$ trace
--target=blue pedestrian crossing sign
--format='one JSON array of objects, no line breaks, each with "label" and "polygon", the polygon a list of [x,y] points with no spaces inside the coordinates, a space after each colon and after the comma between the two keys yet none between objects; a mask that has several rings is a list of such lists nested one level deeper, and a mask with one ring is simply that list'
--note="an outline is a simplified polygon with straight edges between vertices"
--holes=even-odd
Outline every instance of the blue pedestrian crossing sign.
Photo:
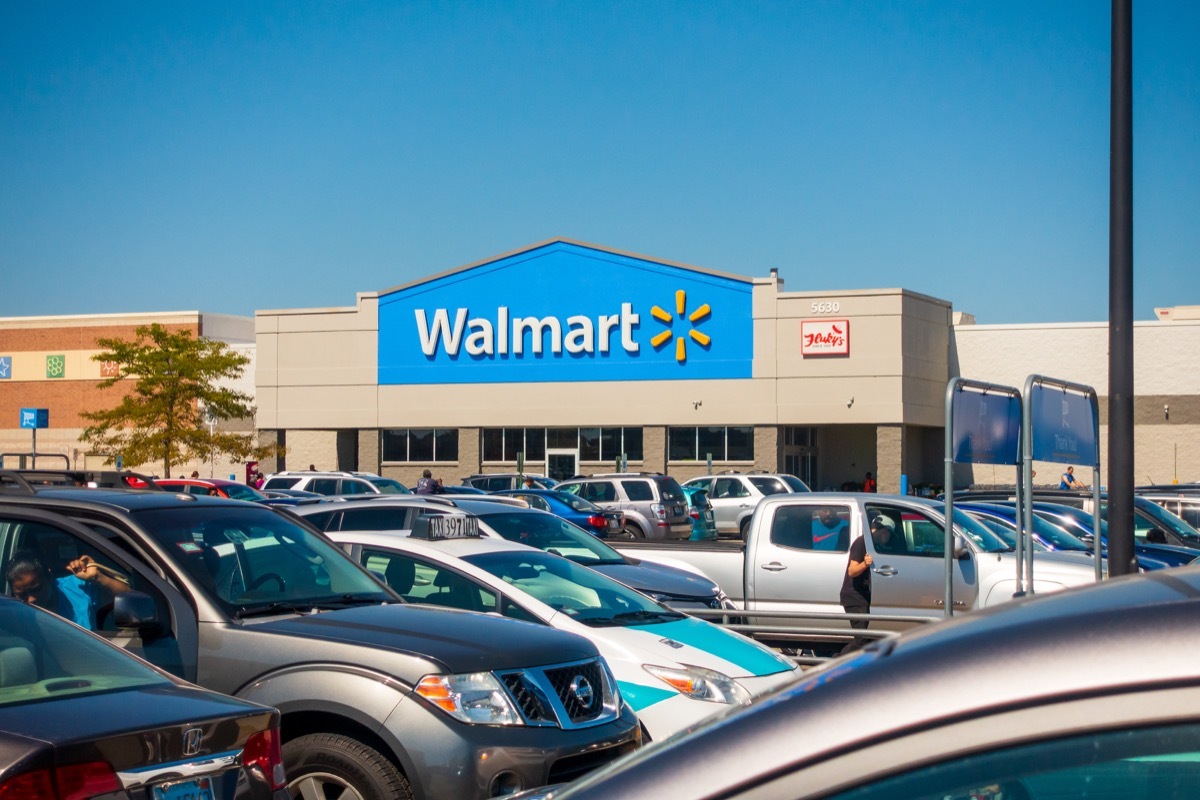
[{"label": "blue pedestrian crossing sign", "polygon": [[49,428],[49,410],[45,408],[22,408],[20,411],[20,428],[25,429]]}]

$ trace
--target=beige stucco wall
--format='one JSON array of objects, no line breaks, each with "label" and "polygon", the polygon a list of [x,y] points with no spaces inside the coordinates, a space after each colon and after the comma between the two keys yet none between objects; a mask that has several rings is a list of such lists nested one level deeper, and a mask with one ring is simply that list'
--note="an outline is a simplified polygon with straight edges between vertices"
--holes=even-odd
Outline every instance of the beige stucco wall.
[{"label": "beige stucco wall", "polygon": [[[1200,347],[1200,320],[1155,321],[1134,323],[1134,348],[1135,482],[1169,482],[1178,476],[1181,481],[1200,480],[1200,370],[1196,363]],[[1094,387],[1099,396],[1101,481],[1106,479],[1108,444],[1107,413],[1108,373],[1108,328],[1106,322],[1048,325],[961,325],[954,327],[958,370],[961,376],[1022,388],[1028,375],[1037,374]],[[1034,462],[1038,483],[1057,483],[1063,464]],[[991,467],[974,467],[973,481],[991,482]]]}]

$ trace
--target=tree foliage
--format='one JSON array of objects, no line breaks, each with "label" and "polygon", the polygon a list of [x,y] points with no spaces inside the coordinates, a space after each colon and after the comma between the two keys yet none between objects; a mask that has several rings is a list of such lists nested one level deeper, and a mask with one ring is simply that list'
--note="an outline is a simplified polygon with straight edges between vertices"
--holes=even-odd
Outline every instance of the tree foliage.
[{"label": "tree foliage", "polygon": [[82,413],[90,423],[80,438],[114,462],[118,454],[129,467],[161,460],[163,476],[170,476],[172,465],[195,460],[207,460],[224,453],[236,462],[282,454],[277,445],[257,446],[252,433],[211,430],[206,417],[222,420],[252,418],[255,412],[250,396],[219,384],[239,378],[251,359],[218,341],[203,337],[193,338],[191,331],[172,332],[158,323],[136,328],[134,341],[103,337],[96,342],[104,351],[93,356],[93,360],[117,364],[117,374],[99,381],[99,388],[104,389],[131,380],[134,388],[115,408]]}]

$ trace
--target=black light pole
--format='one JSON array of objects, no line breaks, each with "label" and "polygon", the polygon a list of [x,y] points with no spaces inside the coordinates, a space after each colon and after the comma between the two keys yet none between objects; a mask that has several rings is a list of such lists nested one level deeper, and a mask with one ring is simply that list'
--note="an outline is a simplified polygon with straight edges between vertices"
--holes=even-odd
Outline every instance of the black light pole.
[{"label": "black light pole", "polygon": [[1108,562],[1110,576],[1134,573],[1137,569],[1133,548],[1134,513],[1133,504],[1134,468],[1133,301],[1132,81],[1132,0],[1112,0],[1110,159],[1110,293],[1108,436]]}]

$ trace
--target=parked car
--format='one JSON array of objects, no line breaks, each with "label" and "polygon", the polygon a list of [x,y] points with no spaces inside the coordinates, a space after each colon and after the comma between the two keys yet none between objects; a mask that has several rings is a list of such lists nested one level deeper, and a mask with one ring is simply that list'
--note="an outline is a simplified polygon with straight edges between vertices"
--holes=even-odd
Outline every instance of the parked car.
[{"label": "parked car", "polygon": [[334,495],[379,494],[384,491],[365,477],[346,472],[288,471],[283,471],[267,477],[262,487],[263,491],[286,489],[308,491],[327,496]]},{"label": "parked car", "polygon": [[[1200,531],[1166,509],[1144,496],[1134,495],[1134,535],[1137,540],[1145,542],[1151,537],[1164,540],[1158,543],[1200,549]],[[1093,494],[1087,491],[1036,489],[1032,495],[1033,502],[1047,502],[1078,507],[1089,514],[1093,513]],[[955,493],[955,501],[970,502],[974,501],[1011,503],[1016,501],[1012,489],[959,491]],[[1104,519],[1107,514],[1107,493],[1102,493],[1100,515]]]},{"label": "parked car", "polygon": [[688,735],[656,743],[617,765],[568,786],[520,795],[520,800],[599,800],[606,797],[627,800],[764,800],[768,798],[847,800],[1043,800],[1047,798],[1192,798],[1200,775],[1200,674],[1194,666],[1200,657],[1200,568],[1187,568],[1119,578],[976,613],[865,647],[863,651],[810,671],[793,683],[710,720]]},{"label": "parked car", "polygon": [[350,473],[354,476],[363,478],[373,485],[383,494],[412,494],[413,491],[396,479],[384,477],[375,473],[358,471]]},{"label": "parked car", "polygon": [[212,495],[253,502],[261,502],[267,499],[266,495],[250,486],[233,480],[213,479],[155,479],[155,483],[165,490],[197,495]]},{"label": "parked car", "polygon": [[450,498],[443,495],[408,498],[382,498],[296,507],[292,511],[327,533],[338,531],[369,531],[410,533],[419,517],[429,514],[467,514],[478,518],[483,534],[507,539],[554,552],[606,575],[674,608],[733,608],[721,588],[700,571],[670,557],[657,562],[625,556],[584,530],[547,512],[530,508],[520,499],[491,494],[486,498]]},{"label": "parked car", "polygon": [[[640,728],[593,643],[572,634],[512,619],[409,605],[305,522],[281,507],[169,492],[36,487],[24,482],[25,495],[9,492],[0,497],[0,576],[21,553],[39,554],[50,579],[68,580],[66,565],[84,554],[128,580],[128,588],[99,598],[87,609],[99,632],[176,675],[208,688],[280,709],[283,758],[290,796],[431,800],[445,797],[482,799],[579,775],[639,746]],[[572,677],[582,671],[597,678],[587,699],[570,690]],[[526,703],[530,695],[542,699],[536,710]]]},{"label": "parked car", "polygon": [[530,478],[536,488],[549,489],[555,488],[557,482],[553,479],[544,475],[528,473],[490,473],[488,474],[476,474],[462,478],[462,485],[480,489],[489,493],[507,490],[524,488],[524,478]]},{"label": "parked car", "polygon": [[478,495],[486,495],[487,491],[470,486],[456,485],[442,486],[442,493],[447,494]]},{"label": "parked car", "polygon": [[703,541],[718,539],[718,531],[716,527],[713,507],[708,498],[707,490],[701,486],[691,485],[684,485],[682,489],[687,499],[688,512],[692,522],[692,531],[689,541]]},{"label": "parked car", "polygon": [[516,497],[526,501],[532,507],[547,511],[560,517],[601,538],[619,534],[624,529],[625,519],[622,511],[610,509],[604,509],[585,499],[569,492],[541,489],[518,489],[498,492],[499,495]]},{"label": "parked car", "polygon": [[[1152,568],[1156,565],[1169,566],[1183,566],[1188,565],[1200,559],[1200,552],[1193,548],[1170,545],[1152,541],[1157,536],[1151,535],[1145,540],[1134,539],[1134,552],[1142,566]],[[1081,539],[1090,546],[1093,539],[1094,518],[1088,513],[1076,507],[1050,503],[1033,503],[1033,512],[1035,516],[1062,527]],[[1101,544],[1106,554],[1108,541],[1106,520],[1101,519]]]},{"label": "parked car", "polygon": [[454,516],[420,518],[410,537],[393,533],[334,532],[329,537],[345,547],[355,560],[385,577],[390,587],[410,602],[434,604],[528,620],[579,634],[593,641],[614,673],[623,697],[632,706],[651,738],[660,739],[693,725],[726,705],[738,704],[791,678],[798,665],[753,640],[673,610],[620,583],[561,556],[499,538],[480,536],[478,525],[440,524],[455,520]]},{"label": "parked car", "polygon": [[623,535],[627,538],[670,539],[687,539],[691,534],[691,522],[682,488],[673,477],[654,473],[609,473],[568,480],[557,485],[558,490],[575,494],[601,507],[624,512],[626,520]]},{"label": "parked car", "polygon": [[757,472],[744,473],[731,471],[691,479],[685,482],[685,486],[707,489],[708,501],[712,504],[717,533],[743,538],[751,516],[759,501],[764,497],[779,494],[810,491],[809,487],[794,475]]},{"label": "parked car", "polygon": [[14,599],[0,598],[0,798],[23,800],[62,798],[205,798],[215,800],[287,800],[280,747],[279,714],[275,710],[198,688],[159,670],[57,616]]},{"label": "parked car", "polygon": [[1172,492],[1143,490],[1139,489],[1137,495],[1162,507],[1172,514],[1182,519],[1195,529],[1200,525],[1200,495],[1189,490]]}]

